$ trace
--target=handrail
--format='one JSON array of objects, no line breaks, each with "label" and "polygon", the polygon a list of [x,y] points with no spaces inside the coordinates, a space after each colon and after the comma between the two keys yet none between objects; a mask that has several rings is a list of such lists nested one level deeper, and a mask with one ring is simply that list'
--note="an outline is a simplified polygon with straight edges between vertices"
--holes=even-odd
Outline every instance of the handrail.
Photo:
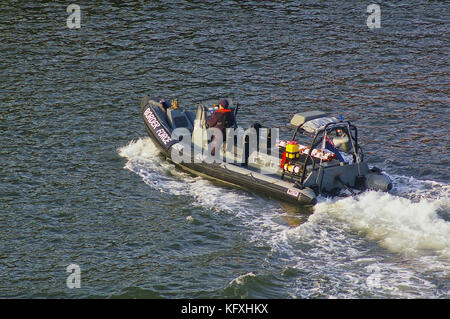
[{"label": "handrail", "polygon": [[[328,131],[333,129],[333,126],[340,126],[346,129],[350,139],[355,156],[357,160],[358,166],[358,172],[360,175],[360,170],[358,157],[356,152],[356,148],[359,147],[358,143],[358,139],[357,128],[352,124],[348,121],[342,121],[338,122],[334,122],[328,123],[322,128],[316,132],[312,141],[309,151],[305,160],[303,164],[302,174],[300,182],[303,185],[306,175],[306,169],[309,156],[312,158],[311,153],[313,149],[317,146],[316,143],[317,137],[325,132],[324,138],[328,133]],[[293,136],[294,138],[298,131],[301,128],[302,124],[296,128]],[[313,159],[313,165],[312,169],[314,169],[314,165],[315,163]],[[354,132],[354,137],[352,134],[352,129]]]}]

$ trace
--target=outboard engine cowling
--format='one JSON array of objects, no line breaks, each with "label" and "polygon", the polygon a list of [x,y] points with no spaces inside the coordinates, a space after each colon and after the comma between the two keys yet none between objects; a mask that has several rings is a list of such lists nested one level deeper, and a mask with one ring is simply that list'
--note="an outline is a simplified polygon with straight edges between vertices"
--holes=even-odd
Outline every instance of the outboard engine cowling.
[{"label": "outboard engine cowling", "polygon": [[381,173],[368,173],[366,176],[365,181],[365,185],[367,189],[379,191],[388,191],[392,189],[392,183],[389,177]]}]

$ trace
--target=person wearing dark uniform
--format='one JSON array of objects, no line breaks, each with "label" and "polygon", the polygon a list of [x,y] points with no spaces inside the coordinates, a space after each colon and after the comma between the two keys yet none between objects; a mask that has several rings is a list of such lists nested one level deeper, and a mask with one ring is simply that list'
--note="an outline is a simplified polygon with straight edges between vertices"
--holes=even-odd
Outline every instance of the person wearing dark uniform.
[{"label": "person wearing dark uniform", "polygon": [[160,99],[159,105],[158,105],[160,109],[164,112],[165,115],[167,111],[167,110],[169,107],[169,106],[165,100],[163,98],[161,101]]},{"label": "person wearing dark uniform", "polygon": [[[220,108],[213,114],[208,118],[207,123],[208,127],[213,127],[217,128],[222,132],[223,140],[224,142],[226,139],[226,129],[234,126],[235,121],[233,112],[228,108],[230,103],[225,99],[221,99],[218,104]],[[212,143],[212,150],[211,155],[215,155],[215,151],[216,145],[215,140],[215,136],[213,136]]]}]

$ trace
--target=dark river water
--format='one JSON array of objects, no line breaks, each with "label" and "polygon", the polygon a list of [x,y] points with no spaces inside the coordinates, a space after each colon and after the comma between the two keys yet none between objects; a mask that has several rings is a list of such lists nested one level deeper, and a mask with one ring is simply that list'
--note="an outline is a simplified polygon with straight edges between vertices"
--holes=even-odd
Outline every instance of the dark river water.
[{"label": "dark river water", "polygon": [[[80,7],[80,29],[68,28],[67,2],[2,0],[0,4],[0,297],[96,298],[450,298],[450,190],[449,151],[450,89],[449,1],[381,1],[380,28],[368,29],[367,1],[75,1]],[[181,106],[194,111],[199,101],[226,96],[240,102],[239,125],[247,127],[256,120],[268,127],[284,127],[296,111],[320,109],[334,116],[341,115],[358,126],[366,161],[385,170],[395,185],[390,193],[367,192],[357,197],[334,199],[320,198],[314,209],[291,209],[278,201],[190,176],[163,160],[147,135],[140,112],[140,99],[145,95],[179,100]],[[67,265],[79,265],[80,288],[69,289]]]}]

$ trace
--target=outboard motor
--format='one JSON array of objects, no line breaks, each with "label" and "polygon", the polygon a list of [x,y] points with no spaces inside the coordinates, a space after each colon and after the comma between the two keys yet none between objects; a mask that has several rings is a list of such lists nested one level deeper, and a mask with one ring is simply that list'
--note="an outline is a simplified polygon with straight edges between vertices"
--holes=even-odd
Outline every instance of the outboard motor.
[{"label": "outboard motor", "polygon": [[389,177],[381,173],[381,170],[375,167],[371,169],[371,171],[366,175],[365,180],[365,187],[368,189],[379,191],[389,191],[391,190],[393,186],[391,181]]}]

